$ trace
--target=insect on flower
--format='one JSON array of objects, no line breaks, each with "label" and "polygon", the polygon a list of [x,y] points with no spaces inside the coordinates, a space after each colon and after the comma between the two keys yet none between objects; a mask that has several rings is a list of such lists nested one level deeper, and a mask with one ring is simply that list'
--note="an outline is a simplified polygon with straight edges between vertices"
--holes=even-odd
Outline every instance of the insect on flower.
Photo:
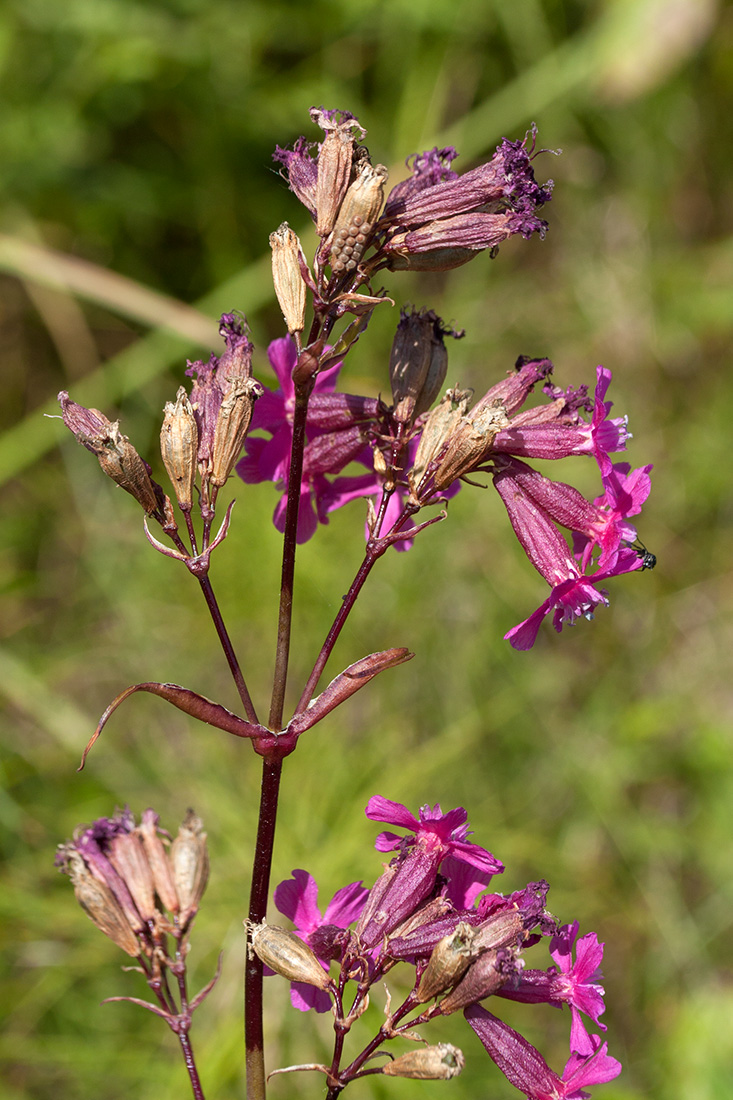
[{"label": "insect on flower", "polygon": [[657,560],[656,555],[650,552],[646,547],[641,540],[637,538],[631,549],[635,550],[642,561],[641,570],[647,569],[651,570],[656,566]]}]

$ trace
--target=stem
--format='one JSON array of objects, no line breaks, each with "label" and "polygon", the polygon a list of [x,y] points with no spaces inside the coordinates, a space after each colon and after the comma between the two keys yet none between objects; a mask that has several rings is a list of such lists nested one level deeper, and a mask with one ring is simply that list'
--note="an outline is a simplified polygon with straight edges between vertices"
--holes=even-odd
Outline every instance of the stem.
[{"label": "stem", "polygon": [[295,404],[293,422],[293,434],[288,484],[284,537],[276,656],[269,726],[273,730],[281,730],[290,648],[296,544],[305,442],[305,432],[309,397],[313,387],[313,380],[295,386]]},{"label": "stem", "polygon": [[195,1100],[205,1100],[204,1093],[201,1085],[187,1028],[178,1031],[178,1036],[184,1059],[189,1076]]},{"label": "stem", "polygon": [[258,724],[258,718],[248,690],[230,638],[225,625],[208,575],[198,577],[201,588],[234,680],[247,717],[253,723]]},{"label": "stem", "polygon": [[320,677],[343,627],[370,572],[376,562],[386,551],[389,544],[383,540],[369,541],[364,559],[358,571],[329,631],[298,703],[295,714],[300,714],[307,708]]},{"label": "stem", "polygon": [[[282,760],[272,761],[264,759],[263,766],[258,830],[253,863],[250,900],[249,919],[253,924],[260,924],[265,918],[268,898]],[[264,1044],[262,1010],[263,1006],[262,963],[253,953],[252,959],[248,957],[245,972],[245,1025],[247,1096],[248,1100],[264,1100],[266,1093],[264,1066]]]}]

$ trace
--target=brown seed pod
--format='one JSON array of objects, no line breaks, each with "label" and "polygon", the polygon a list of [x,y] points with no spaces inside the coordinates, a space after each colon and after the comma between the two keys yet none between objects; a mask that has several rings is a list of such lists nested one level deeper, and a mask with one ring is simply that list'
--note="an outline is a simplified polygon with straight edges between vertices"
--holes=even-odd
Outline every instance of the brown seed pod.
[{"label": "brown seed pod", "polygon": [[251,948],[264,964],[277,973],[291,981],[300,981],[326,991],[332,984],[328,972],[324,970],[313,951],[295,934],[277,926],[269,925],[265,922],[253,925],[245,921],[250,936]]},{"label": "brown seed pod", "polygon": [[465,1064],[465,1059],[460,1049],[446,1043],[441,1043],[416,1050],[410,1051],[385,1064],[381,1071],[386,1075],[406,1078],[430,1080],[450,1079],[460,1074]]}]

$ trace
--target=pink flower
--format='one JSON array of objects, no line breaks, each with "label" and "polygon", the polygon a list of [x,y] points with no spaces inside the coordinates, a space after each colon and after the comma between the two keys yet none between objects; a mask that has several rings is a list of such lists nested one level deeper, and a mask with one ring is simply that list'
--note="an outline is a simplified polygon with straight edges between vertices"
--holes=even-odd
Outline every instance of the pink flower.
[{"label": "pink flower", "polygon": [[503,635],[515,649],[528,650],[533,646],[542,621],[549,612],[553,610],[553,627],[560,633],[564,624],[573,624],[579,616],[593,619],[595,608],[599,605],[607,606],[609,601],[606,591],[595,587],[606,579],[643,568],[643,558],[632,548],[624,548],[619,551],[614,565],[589,576],[580,574],[572,564],[567,578],[554,585],[550,595],[532,615]]},{"label": "pink flower", "polygon": [[[625,449],[628,436],[627,417],[609,418],[612,403],[604,400],[612,375],[611,370],[598,366],[593,414],[590,424],[579,419],[573,406],[578,403],[578,394],[569,394],[565,405],[572,413],[573,423],[567,423],[567,417],[547,419],[551,406],[541,406],[536,410],[530,410],[497,434],[493,442],[493,449],[498,452],[523,457],[548,459],[552,460],[580,454],[594,455],[604,477],[611,471],[609,453]],[[551,387],[551,391],[558,397],[566,396]]]},{"label": "pink flower", "polygon": [[[573,624],[580,615],[591,620],[596,606],[608,604],[607,592],[598,585],[609,578],[642,568],[644,559],[636,550],[622,544],[622,540],[636,537],[635,529],[625,522],[625,514],[639,510],[648,492],[650,467],[641,468],[626,478],[616,467],[610,466],[605,495],[592,504],[571,486],[548,479],[516,459],[508,458],[500,463],[493,479],[519,541],[533,565],[552,588],[550,595],[531,616],[504,635],[514,648],[526,650],[532,647],[543,619],[552,610],[554,627],[559,633],[565,623]],[[557,523],[579,534],[578,566]],[[600,560],[593,565],[592,552],[597,544],[601,550]]]},{"label": "pink flower", "polygon": [[432,809],[429,805],[421,806],[418,819],[403,805],[379,796],[373,796],[367,805],[366,816],[372,820],[381,821],[415,831],[413,836],[404,837],[388,832],[379,833],[374,846],[380,851],[403,850],[414,847],[439,855],[439,862],[449,855],[455,859],[493,875],[503,871],[503,864],[486,850],[466,840],[468,834],[467,811],[461,807],[443,814],[438,803]]},{"label": "pink flower", "polygon": [[582,1010],[600,1029],[605,1030],[605,1026],[599,1023],[598,1018],[605,1010],[603,998],[604,990],[597,980],[601,978],[600,966],[604,945],[599,943],[596,933],[589,933],[577,941],[575,962],[572,957],[572,948],[577,936],[579,926],[578,921],[562,926],[550,943],[550,954],[559,967],[559,973],[553,982],[554,997],[570,1004],[572,1013],[570,1045],[571,1051],[587,1055],[593,1052],[592,1044],[579,1015]]},{"label": "pink flower", "polygon": [[602,1030],[606,1030],[598,1018],[605,1010],[603,987],[598,983],[601,976],[600,967],[604,945],[599,943],[596,933],[590,933],[577,941],[575,962],[572,957],[572,947],[578,932],[578,921],[560,928],[550,942],[550,952],[557,965],[547,970],[524,970],[514,986],[505,986],[498,994],[508,999],[528,1003],[570,1004],[572,1017],[570,1043],[571,1052],[583,1055],[591,1055],[595,1048],[580,1016],[582,1011]]},{"label": "pink flower", "polygon": [[580,1100],[590,1095],[582,1090],[587,1086],[612,1080],[621,1072],[621,1064],[607,1054],[607,1045],[597,1036],[590,1037],[591,1051],[588,1055],[572,1054],[566,1065],[561,1078],[549,1067],[540,1053],[521,1035],[479,1005],[475,1004],[464,1010],[464,1015],[494,1062],[512,1084],[531,1100]]},{"label": "pink flower", "polygon": [[[295,924],[294,932],[312,948],[327,971],[332,960],[341,958],[341,948],[337,941],[339,934],[361,914],[368,892],[359,881],[337,890],[322,915],[317,905],[318,887],[312,876],[301,868],[292,871],[293,877],[280,883],[274,891],[274,898],[277,909]],[[291,1004],[302,1012],[314,1007],[317,1012],[327,1012],[331,1006],[329,995],[313,986],[300,982],[291,982]]]},{"label": "pink flower", "polygon": [[574,549],[583,569],[587,568],[594,547],[598,546],[601,551],[598,563],[600,569],[612,563],[622,543],[631,544],[638,538],[636,528],[627,522],[628,517],[639,513],[650,492],[651,486],[649,474],[653,467],[649,465],[631,470],[629,463],[619,463],[611,466],[604,478],[604,494],[593,501],[598,511],[595,520],[587,528],[577,527],[574,539]]},{"label": "pink flower", "polygon": [[466,809],[458,808],[443,815],[439,805],[421,807],[417,819],[403,805],[375,795],[367,804],[366,815],[372,820],[383,821],[411,830],[411,835],[402,836],[389,832],[380,833],[374,846],[380,851],[398,850],[398,854],[372,889],[356,930],[363,946],[369,948],[374,946],[431,895],[436,885],[438,872],[444,860],[449,856],[467,867],[470,873],[461,881],[459,889],[465,895],[476,895],[493,875],[503,871],[503,864],[488,851],[467,841]]},{"label": "pink flower", "polygon": [[[372,468],[372,455],[362,430],[376,415],[378,403],[376,399],[333,393],[341,365],[337,363],[317,376],[310,402],[306,444],[301,482],[297,539],[300,544],[311,539],[319,523],[327,525],[330,512],[353,499],[376,492],[377,482],[373,473],[362,478],[347,477],[330,479],[327,475],[338,473],[353,460]],[[265,390],[255,407],[244,456],[235,469],[247,484],[272,480],[283,494],[275,509],[273,520],[278,531],[284,531],[295,400],[292,372],[297,360],[295,344],[289,336],[272,341],[268,349],[268,357],[280,384],[278,391]],[[269,433],[270,439],[252,435],[257,429]]]}]

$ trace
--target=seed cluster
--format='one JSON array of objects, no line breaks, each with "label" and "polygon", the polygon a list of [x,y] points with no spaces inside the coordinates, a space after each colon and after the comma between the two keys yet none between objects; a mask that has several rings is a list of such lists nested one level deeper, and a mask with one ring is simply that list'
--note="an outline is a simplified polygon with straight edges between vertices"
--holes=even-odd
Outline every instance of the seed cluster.
[{"label": "seed cluster", "polygon": [[331,265],[334,273],[338,273],[355,270],[363,255],[366,244],[373,229],[373,225],[365,221],[361,215],[355,215],[349,224],[340,228],[335,232],[331,252]]}]

